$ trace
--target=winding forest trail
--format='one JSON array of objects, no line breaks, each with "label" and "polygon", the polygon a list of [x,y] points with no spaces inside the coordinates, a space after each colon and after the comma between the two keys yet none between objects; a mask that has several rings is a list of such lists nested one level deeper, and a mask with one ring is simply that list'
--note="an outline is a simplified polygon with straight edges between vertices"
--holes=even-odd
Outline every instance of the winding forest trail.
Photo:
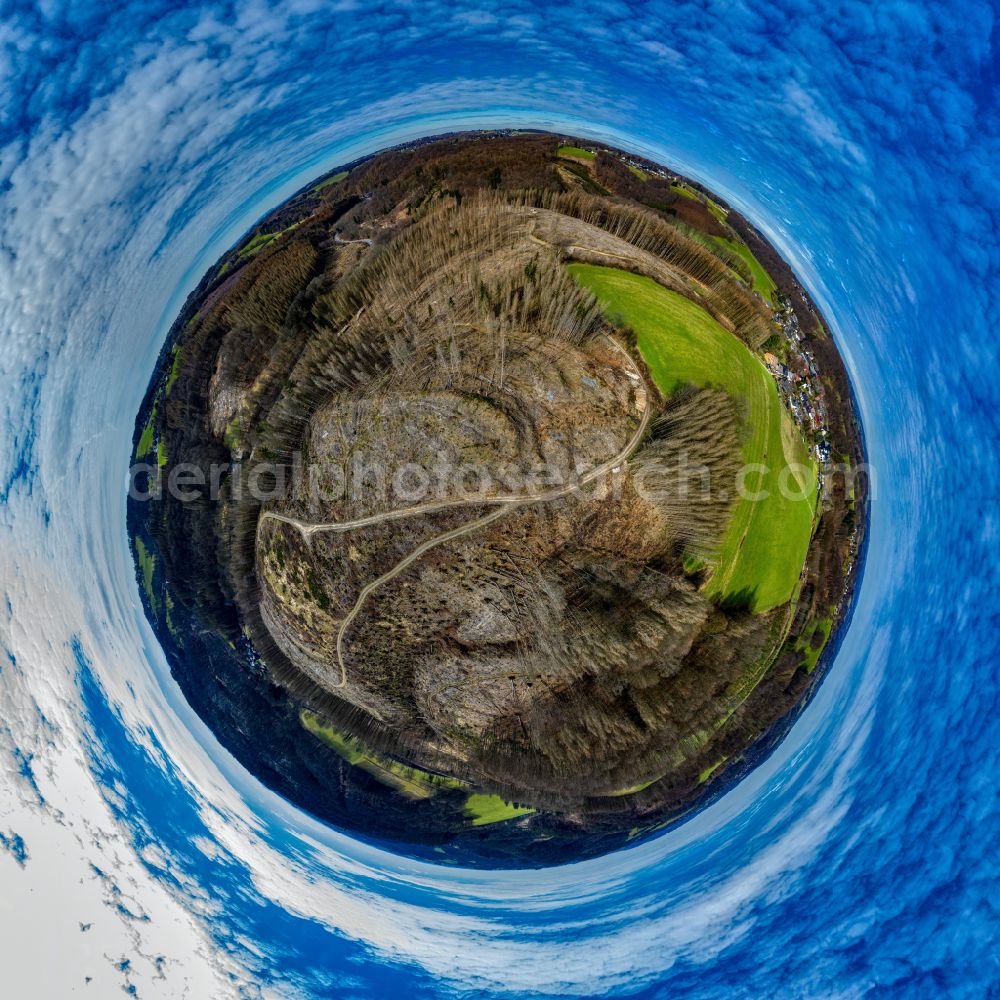
[{"label": "winding forest trail", "polygon": [[[601,464],[558,487],[544,492],[485,497],[455,497],[415,505],[347,521],[312,523],[271,511],[262,512],[257,525],[257,538],[264,522],[270,519],[296,528],[307,541],[313,534],[322,532],[343,533],[391,520],[398,520],[462,506],[500,505],[497,510],[426,540],[384,574],[364,585],[351,609],[339,623],[336,640],[336,650],[340,679],[332,688],[343,688],[347,682],[346,667],[343,657],[343,643],[346,632],[372,593],[397,576],[433,548],[461,537],[493,522],[521,507],[554,500],[573,494],[592,482],[610,473],[617,473],[642,442],[651,417],[651,399],[648,390],[645,395],[645,403],[637,428],[623,449]],[[609,337],[609,341],[625,358],[633,376],[643,382],[642,374],[631,355],[616,341]]]}]

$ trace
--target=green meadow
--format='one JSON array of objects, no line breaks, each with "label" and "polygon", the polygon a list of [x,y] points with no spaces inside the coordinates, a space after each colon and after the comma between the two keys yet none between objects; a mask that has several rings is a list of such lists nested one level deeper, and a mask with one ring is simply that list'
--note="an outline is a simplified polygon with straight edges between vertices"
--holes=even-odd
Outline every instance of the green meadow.
[{"label": "green meadow", "polygon": [[574,146],[563,145],[557,148],[557,156],[563,157],[567,157],[591,160],[595,159],[597,153]]},{"label": "green meadow", "polygon": [[[752,611],[763,612],[788,602],[794,595],[811,536],[816,498],[815,468],[799,431],[780,400],[774,380],[761,361],[745,345],[696,304],[646,277],[609,267],[571,263],[568,270],[581,285],[593,292],[608,313],[635,331],[638,348],[657,386],[667,396],[686,384],[717,387],[746,404],[747,438],[742,448],[745,462],[767,466],[766,472],[751,468],[745,478],[746,491],[751,494],[767,493],[766,499],[738,499],[705,591],[721,600],[747,598]],[[779,485],[783,479],[788,485],[786,492],[805,494],[801,500],[783,496]],[[794,462],[803,470],[787,469]]]},{"label": "green meadow", "polygon": [[466,815],[471,818],[473,826],[483,826],[503,821],[534,812],[532,808],[516,806],[507,802],[497,795],[470,794],[465,806]]},{"label": "green meadow", "polygon": [[463,782],[416,769],[371,752],[358,741],[340,732],[321,716],[308,710],[302,710],[300,720],[305,728],[337,753],[348,763],[365,771],[382,783],[411,799],[428,798],[441,788],[464,788]]},{"label": "green meadow", "polygon": [[[365,771],[382,783],[412,800],[429,798],[439,791],[449,789],[462,790],[468,788],[467,782],[410,767],[369,750],[357,740],[340,732],[321,716],[308,710],[300,712],[300,721],[305,728],[337,753],[349,764]],[[531,813],[534,809],[512,805],[496,795],[469,793],[463,809],[472,826],[484,826]]]},{"label": "green meadow", "polygon": [[156,594],[153,588],[153,581],[155,569],[155,556],[148,551],[140,537],[136,536],[134,540],[139,564],[142,575],[143,588],[152,607],[157,608]]},{"label": "green meadow", "polygon": [[752,288],[768,302],[773,304],[776,288],[774,282],[748,247],[739,240],[714,237],[715,242],[737,254],[747,265],[752,277]]},{"label": "green meadow", "polygon": [[136,447],[135,458],[138,460],[144,458],[153,448],[155,432],[155,420],[157,409],[157,404],[155,400],[151,408],[150,414]]},{"label": "green meadow", "polygon": [[313,193],[321,191],[328,187],[341,182],[348,176],[348,171],[344,170],[338,172],[311,188],[309,193]]},{"label": "green meadow", "polygon": [[238,253],[240,257],[246,259],[253,256],[262,250],[271,245],[287,233],[292,231],[302,224],[303,219],[292,224],[283,230],[273,233],[257,233]]}]

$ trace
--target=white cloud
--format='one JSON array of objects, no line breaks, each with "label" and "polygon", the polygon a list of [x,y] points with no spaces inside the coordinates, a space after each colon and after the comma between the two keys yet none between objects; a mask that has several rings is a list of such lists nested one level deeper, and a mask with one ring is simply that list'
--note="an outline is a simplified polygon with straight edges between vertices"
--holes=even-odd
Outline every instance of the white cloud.
[{"label": "white cloud", "polygon": [[[0,915],[5,985],[40,1000],[67,996],[93,968],[95,995],[108,996],[124,982],[113,962],[126,955],[141,996],[231,996],[228,975],[249,981],[275,954],[255,916],[268,901],[318,927],[350,955],[350,990],[371,996],[379,962],[426,970],[449,990],[504,985],[533,993],[622,991],[686,966],[709,976],[727,946],[793,992],[847,995],[866,974],[839,964],[818,939],[788,968],[786,900],[814,899],[817,885],[833,900],[813,918],[833,937],[877,936],[881,918],[858,884],[867,859],[857,828],[879,841],[881,865],[913,871],[921,855],[906,838],[922,788],[893,785],[893,773],[879,776],[900,798],[883,802],[893,834],[857,805],[871,798],[865,760],[883,726],[903,745],[922,698],[949,706],[942,689],[923,688],[940,663],[909,670],[938,632],[986,602],[975,588],[939,596],[916,531],[940,497],[940,420],[960,429],[970,392],[985,381],[987,282],[963,287],[951,250],[996,273],[995,120],[954,93],[960,66],[934,83],[915,40],[904,58],[878,41],[893,34],[890,10],[873,38],[856,29],[868,63],[850,64],[824,18],[779,11],[777,28],[743,7],[643,9],[641,33],[624,6],[514,4],[502,20],[503,39],[481,30],[491,14],[462,6],[299,3],[190,9],[132,19],[110,9],[89,28],[56,2],[42,12],[49,25],[13,15],[0,26],[0,178],[0,399],[0,485],[26,455],[36,475],[13,480],[0,529],[0,639],[19,665],[0,660],[1,830],[21,833],[31,855],[24,869],[0,852]],[[336,160],[431,130],[523,121],[608,138],[687,168],[762,222],[811,287],[844,343],[876,454],[902,485],[876,512],[867,587],[837,668],[779,752],[719,804],[662,840],[592,863],[538,873],[455,872],[384,856],[325,830],[261,788],[218,748],[180,700],[140,619],[134,575],[123,537],[122,475],[134,417],[166,325],[202,269],[264,209]],[[78,634],[112,706],[149,758],[150,786],[97,789],[83,744],[88,734],[68,644]],[[193,844],[133,844],[137,834],[159,832],[141,809],[155,788],[175,789],[202,820]],[[953,173],[961,177],[951,194],[968,206],[927,226],[918,199]],[[304,994],[346,971],[301,969],[259,995]],[[919,584],[928,575],[922,613],[902,629],[886,621],[898,596]],[[948,689],[966,696],[974,668],[957,644]],[[921,351],[921,309],[949,348],[947,359]],[[937,58],[977,64],[961,34],[939,45]],[[944,964],[952,939],[942,932],[911,961]],[[893,142],[909,126],[925,160],[896,160]],[[989,468],[996,444],[956,436],[980,468]],[[956,118],[944,141],[920,110],[926,103]],[[115,884],[150,920],[135,922],[115,911]],[[920,375],[953,410],[904,392]],[[903,707],[884,707],[885,682],[908,670],[894,691]],[[957,751],[971,712],[947,721]],[[966,589],[990,584],[986,559]],[[906,889],[885,872],[881,897]],[[954,837],[967,832],[965,813],[953,811]],[[44,804],[22,772],[28,759]],[[581,22],[601,45],[582,43]],[[930,30],[906,16],[907,31]]]}]

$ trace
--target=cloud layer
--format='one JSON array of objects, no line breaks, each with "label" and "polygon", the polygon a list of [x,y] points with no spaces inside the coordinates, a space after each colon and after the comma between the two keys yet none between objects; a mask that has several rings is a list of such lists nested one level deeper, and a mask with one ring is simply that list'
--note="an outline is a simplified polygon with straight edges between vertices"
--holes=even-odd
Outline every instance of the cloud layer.
[{"label": "cloud layer", "polygon": [[[6,11],[0,30],[0,729],[0,886],[4,973],[16,996],[62,997],[92,976],[95,991],[134,987],[140,997],[541,995],[687,997],[983,995],[995,979],[997,776],[997,560],[998,180],[1000,153],[993,7],[988,3],[642,3],[376,4],[298,0],[274,4],[46,3]],[[830,318],[852,370],[879,479],[868,569],[854,624],[830,678],[776,755],[712,808],[656,842],[595,862],[537,873],[459,873],[379,854],[301,816],[238,769],[181,701],[142,617],[123,530],[124,474],[135,413],[168,323],[201,273],[258,215],[325,167],[417,134],[504,123],[560,128],[638,149],[701,178],[754,218],[788,257]]]}]

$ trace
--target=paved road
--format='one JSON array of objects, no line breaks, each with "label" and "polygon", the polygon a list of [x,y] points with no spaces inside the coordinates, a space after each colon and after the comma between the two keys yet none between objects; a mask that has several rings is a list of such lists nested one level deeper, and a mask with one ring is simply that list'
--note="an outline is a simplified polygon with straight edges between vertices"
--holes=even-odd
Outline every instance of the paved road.
[{"label": "paved road", "polygon": [[[564,485],[545,492],[487,497],[459,497],[425,503],[342,522],[311,523],[270,511],[264,512],[258,520],[257,533],[266,520],[273,520],[293,526],[307,539],[317,532],[345,532],[386,521],[402,519],[460,506],[499,505],[498,509],[484,516],[428,539],[388,571],[362,588],[354,605],[338,626],[336,648],[340,679],[334,688],[345,687],[347,680],[342,648],[345,633],[372,592],[398,575],[434,547],[454,540],[491,523],[515,509],[535,503],[550,501],[572,494],[591,482],[612,472],[618,471],[641,443],[651,416],[649,393],[638,427],[624,448],[611,459]],[[641,374],[630,355],[615,340],[607,338],[625,357],[634,374],[641,380]]]}]

